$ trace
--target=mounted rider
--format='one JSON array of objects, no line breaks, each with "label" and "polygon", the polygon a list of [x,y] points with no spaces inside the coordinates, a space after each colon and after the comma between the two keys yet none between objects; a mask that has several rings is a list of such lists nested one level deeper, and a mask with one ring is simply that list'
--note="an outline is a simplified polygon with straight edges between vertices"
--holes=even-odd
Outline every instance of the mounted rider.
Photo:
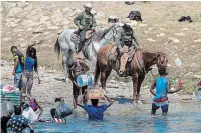
[{"label": "mounted rider", "polygon": [[74,22],[79,28],[78,31],[80,35],[80,43],[78,45],[77,49],[77,53],[79,53],[83,48],[85,43],[86,37],[86,33],[90,33],[95,30],[95,28],[97,25],[96,21],[93,14],[92,15],[91,11],[93,7],[90,3],[87,3],[83,6],[85,9],[86,10],[80,13],[75,17]]},{"label": "mounted rider", "polygon": [[122,26],[122,30],[124,31],[118,33],[122,33],[117,35],[120,36],[116,38],[119,38],[116,43],[117,47],[116,50],[118,54],[119,52],[121,56],[122,54],[120,61],[121,66],[120,67],[120,75],[125,73],[126,67],[126,65],[128,58],[132,57],[137,49],[141,49],[138,41],[134,34],[134,32],[130,25],[126,22],[121,22],[120,25]]}]

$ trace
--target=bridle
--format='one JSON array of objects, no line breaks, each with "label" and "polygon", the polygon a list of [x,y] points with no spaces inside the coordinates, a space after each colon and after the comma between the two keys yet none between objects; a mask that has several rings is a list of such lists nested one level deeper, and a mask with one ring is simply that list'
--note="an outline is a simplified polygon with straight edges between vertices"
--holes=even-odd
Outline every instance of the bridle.
[{"label": "bridle", "polygon": [[[163,67],[167,67],[162,65],[165,61],[167,63],[168,60],[167,59],[165,55],[161,53],[158,52],[157,54],[160,56],[157,57],[156,64],[158,68]],[[161,58],[162,56],[164,59],[163,61]]]}]

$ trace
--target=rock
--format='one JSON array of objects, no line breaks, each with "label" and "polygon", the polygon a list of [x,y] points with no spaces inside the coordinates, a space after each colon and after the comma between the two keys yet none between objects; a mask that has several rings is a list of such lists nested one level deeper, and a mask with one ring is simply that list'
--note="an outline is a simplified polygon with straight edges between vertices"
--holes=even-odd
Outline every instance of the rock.
[{"label": "rock", "polygon": [[165,36],[165,33],[161,33],[157,34],[157,37],[161,37]]},{"label": "rock", "polygon": [[104,12],[98,12],[96,15],[97,20],[98,19],[106,17],[105,16]]},{"label": "rock", "polygon": [[42,28],[37,28],[31,33],[36,34],[41,33],[45,30]]},{"label": "rock", "polygon": [[147,38],[148,41],[152,42],[156,42],[157,41],[151,38]]},{"label": "rock", "polygon": [[18,5],[15,3],[8,2],[6,5],[9,11],[11,8],[14,8]]},{"label": "rock", "polygon": [[25,39],[24,38],[20,38],[20,39],[17,40],[19,41],[25,41]]},{"label": "rock", "polygon": [[182,33],[173,33],[177,36],[184,36],[186,34]]},{"label": "rock", "polygon": [[63,21],[62,23],[63,25],[67,25],[71,22],[67,20],[65,21]]},{"label": "rock", "polygon": [[31,2],[30,4],[23,9],[25,13],[26,12],[31,12],[33,10],[33,6]]},{"label": "rock", "polygon": [[201,79],[201,75],[193,75],[193,77],[198,78],[196,79]]},{"label": "rock", "polygon": [[60,28],[59,26],[51,26],[46,29],[50,30],[56,30]]},{"label": "rock", "polygon": [[19,47],[23,48],[28,44],[26,43],[21,43],[20,42]]},{"label": "rock", "polygon": [[61,10],[64,12],[67,13],[73,12],[71,11],[73,10],[67,7]]},{"label": "rock", "polygon": [[171,37],[167,38],[175,43],[179,43],[181,41],[179,39]]},{"label": "rock", "polygon": [[143,32],[146,34],[150,33],[149,32],[145,30]]},{"label": "rock", "polygon": [[183,31],[188,31],[192,29],[187,28],[183,28]]},{"label": "rock", "polygon": [[58,10],[55,12],[54,13],[51,18],[52,18],[52,22],[56,24],[59,24],[62,20],[63,22],[63,15],[61,11],[59,10]]},{"label": "rock", "polygon": [[147,27],[147,24],[139,24],[139,26],[140,28]]},{"label": "rock", "polygon": [[6,41],[11,41],[13,39],[11,38],[3,38],[3,41],[8,42]]},{"label": "rock", "polygon": [[152,27],[147,29],[150,31],[156,29]]},{"label": "rock", "polygon": [[198,39],[193,41],[196,43],[197,42],[201,42],[201,39]]},{"label": "rock", "polygon": [[7,26],[13,28],[14,28],[18,26],[18,25],[13,22],[12,22]]},{"label": "rock", "polygon": [[21,24],[22,26],[26,26],[33,23],[35,22],[31,20],[23,20]]},{"label": "rock", "polygon": [[18,7],[23,8],[24,8],[28,5],[30,4],[27,2],[21,1],[23,2],[18,2],[17,5]]},{"label": "rock", "polygon": [[10,17],[16,17],[14,16],[18,17],[16,15],[22,12],[23,10],[20,8],[18,7],[14,7],[16,8],[12,8],[9,12],[7,16]]},{"label": "rock", "polygon": [[44,23],[46,21],[50,19],[48,16],[41,16],[40,19],[40,23]]}]

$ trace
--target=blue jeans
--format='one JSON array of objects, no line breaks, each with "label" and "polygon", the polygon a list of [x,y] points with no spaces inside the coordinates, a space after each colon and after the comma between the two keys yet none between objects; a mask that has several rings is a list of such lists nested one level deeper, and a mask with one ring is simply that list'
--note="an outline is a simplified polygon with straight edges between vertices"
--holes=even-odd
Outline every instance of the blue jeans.
[{"label": "blue jeans", "polygon": [[22,85],[22,74],[24,73],[21,72],[19,73],[15,73],[14,78],[14,83],[15,87],[21,89]]}]

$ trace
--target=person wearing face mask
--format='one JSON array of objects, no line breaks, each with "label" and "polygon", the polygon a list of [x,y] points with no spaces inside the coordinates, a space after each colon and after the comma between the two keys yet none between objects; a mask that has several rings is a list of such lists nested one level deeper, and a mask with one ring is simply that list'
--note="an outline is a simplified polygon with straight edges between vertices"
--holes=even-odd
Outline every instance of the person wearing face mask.
[{"label": "person wearing face mask", "polygon": [[85,42],[86,32],[90,31],[94,31],[96,26],[97,26],[97,24],[93,14],[92,15],[91,11],[93,7],[90,3],[86,3],[83,7],[85,8],[85,11],[82,12],[77,15],[74,20],[74,23],[79,27],[78,31],[80,34],[80,40],[81,40],[77,48],[77,53],[81,52]]}]

